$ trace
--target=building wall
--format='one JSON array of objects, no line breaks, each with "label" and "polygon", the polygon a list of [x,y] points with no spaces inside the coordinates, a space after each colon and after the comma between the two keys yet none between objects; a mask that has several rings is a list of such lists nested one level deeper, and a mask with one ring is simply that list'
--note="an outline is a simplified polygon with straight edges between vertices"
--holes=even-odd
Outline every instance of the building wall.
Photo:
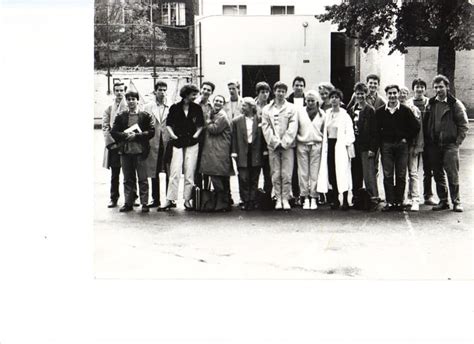
[{"label": "building wall", "polygon": [[[242,81],[242,65],[280,65],[280,79],[290,85],[295,75],[301,75],[305,77],[307,82],[307,88],[311,88],[321,81],[328,81],[330,77],[330,24],[320,23],[312,16],[292,16],[213,16],[202,19],[202,63],[203,80],[212,80],[217,86],[215,93],[227,95],[226,81],[235,78]],[[282,28],[277,35],[274,30],[263,30],[258,28],[271,28],[269,27]],[[304,43],[304,31],[303,22],[307,22],[306,35],[306,47]],[[302,62],[309,59],[309,63]]]}]

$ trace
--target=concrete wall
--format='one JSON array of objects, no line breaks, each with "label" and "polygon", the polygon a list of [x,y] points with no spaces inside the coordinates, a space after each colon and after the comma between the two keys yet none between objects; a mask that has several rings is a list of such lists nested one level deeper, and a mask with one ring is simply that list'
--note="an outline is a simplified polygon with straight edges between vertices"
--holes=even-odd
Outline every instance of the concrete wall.
[{"label": "concrete wall", "polygon": [[[409,47],[406,56],[406,62],[405,77],[408,88],[412,80],[417,77],[423,78],[428,83],[428,93],[431,97],[434,93],[431,86],[431,80],[437,73],[437,69],[438,47]],[[456,53],[456,72],[455,77],[456,95],[465,105],[471,112],[474,112],[474,60],[474,51],[460,51]]]},{"label": "concrete wall", "polygon": [[[314,87],[318,82],[330,80],[330,25],[326,23],[320,23],[312,16],[294,16],[213,16],[202,19],[202,48],[203,74],[205,80],[210,80],[216,83],[217,88],[215,93],[227,94],[226,82],[233,77],[242,80],[242,65],[280,65],[280,79],[290,85],[295,75],[303,75],[306,79],[308,88]],[[304,43],[304,31],[303,22],[309,22],[306,31],[306,47]],[[302,63],[307,59],[311,63]],[[272,31],[271,27],[280,29]],[[221,61],[226,63],[222,66]]]}]

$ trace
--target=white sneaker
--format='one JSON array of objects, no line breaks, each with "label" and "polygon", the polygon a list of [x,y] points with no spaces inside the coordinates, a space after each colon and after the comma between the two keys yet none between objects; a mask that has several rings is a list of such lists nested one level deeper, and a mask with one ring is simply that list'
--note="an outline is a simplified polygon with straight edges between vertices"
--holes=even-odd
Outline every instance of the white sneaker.
[{"label": "white sneaker", "polygon": [[276,201],[275,210],[281,210],[282,208],[282,201],[280,200],[278,200]]},{"label": "white sneaker", "polygon": [[291,208],[290,203],[289,205],[288,199],[287,201],[286,199],[282,201],[282,205],[284,210],[290,210]]},{"label": "white sneaker", "polygon": [[315,210],[318,209],[317,200],[319,199],[315,198],[312,198],[310,204],[310,208],[311,210]]},{"label": "white sneaker", "polygon": [[309,197],[307,197],[307,199],[306,197],[302,208],[306,210],[309,210],[311,206],[311,202]]},{"label": "white sneaker", "polygon": [[411,209],[410,210],[414,212],[418,212],[419,210],[419,203],[417,202],[413,202],[411,206]]}]

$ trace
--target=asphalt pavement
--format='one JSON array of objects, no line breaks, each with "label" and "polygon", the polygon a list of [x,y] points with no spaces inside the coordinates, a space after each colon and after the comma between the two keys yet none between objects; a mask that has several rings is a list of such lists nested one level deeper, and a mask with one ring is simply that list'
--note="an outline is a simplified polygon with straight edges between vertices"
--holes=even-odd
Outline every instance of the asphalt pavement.
[{"label": "asphalt pavement", "polygon": [[[94,257],[96,278],[145,279],[404,279],[422,279],[461,280],[473,278],[474,254],[472,227],[474,211],[473,189],[474,125],[470,124],[469,134],[461,148],[461,196],[465,210],[462,214],[451,211],[433,212],[429,206],[421,205],[419,212],[396,212],[392,213],[330,210],[326,205],[315,211],[296,209],[289,211],[260,211],[244,212],[235,207],[228,213],[200,213],[184,210],[182,200],[178,200],[178,208],[165,212],[158,212],[153,208],[149,214],[142,214],[137,207],[132,213],[119,213],[118,208],[108,209],[109,171],[101,167],[103,148],[103,138],[100,130],[95,130],[94,229]],[[238,200],[237,176],[231,179],[233,199]]]}]

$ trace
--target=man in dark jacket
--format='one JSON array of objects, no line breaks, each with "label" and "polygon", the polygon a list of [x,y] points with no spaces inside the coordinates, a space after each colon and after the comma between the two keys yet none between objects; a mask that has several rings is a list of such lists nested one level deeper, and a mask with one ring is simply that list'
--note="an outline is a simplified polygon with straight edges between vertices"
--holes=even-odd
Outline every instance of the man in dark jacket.
[{"label": "man in dark jacket", "polygon": [[444,75],[438,75],[433,80],[433,87],[436,92],[436,96],[430,99],[428,105],[426,114],[423,120],[423,126],[425,142],[425,146],[430,164],[433,170],[437,193],[441,203],[431,208],[435,211],[449,209],[448,196],[448,189],[446,181],[446,173],[454,212],[460,212],[464,211],[460,201],[459,184],[459,148],[466,136],[468,129],[468,119],[464,105],[457,99],[449,93],[449,81]]},{"label": "man in dark jacket", "polygon": [[125,96],[129,109],[119,114],[115,119],[111,134],[114,139],[120,144],[121,163],[124,177],[124,182],[125,204],[120,210],[122,212],[127,212],[132,210],[136,192],[136,175],[138,175],[138,180],[140,197],[140,201],[142,205],[142,212],[149,212],[148,203],[149,183],[148,185],[146,159],[150,149],[149,140],[155,135],[154,121],[152,116],[146,112],[139,111],[138,106],[139,96],[137,92],[128,92]]},{"label": "man in dark jacket", "polygon": [[[376,109],[377,131],[381,149],[382,162],[384,177],[384,186],[386,198],[386,205],[381,211],[402,210],[406,180],[408,157],[408,144],[417,134],[420,129],[420,125],[411,110],[406,106],[402,104],[398,100],[400,89],[398,85],[388,85],[385,90],[388,100],[387,105]],[[395,172],[395,185],[394,182],[394,170]]]}]

